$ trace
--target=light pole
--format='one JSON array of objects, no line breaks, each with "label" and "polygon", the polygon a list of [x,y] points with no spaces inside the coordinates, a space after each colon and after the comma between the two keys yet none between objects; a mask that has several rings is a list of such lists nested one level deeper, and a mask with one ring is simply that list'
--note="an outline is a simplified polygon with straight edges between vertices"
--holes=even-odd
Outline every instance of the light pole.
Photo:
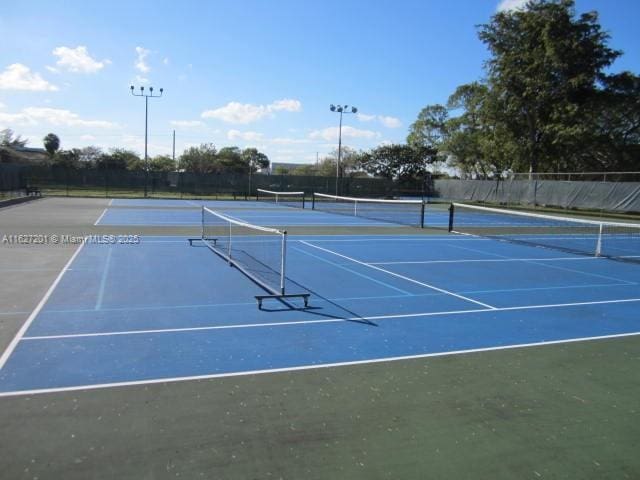
[{"label": "light pole", "polygon": [[145,154],[144,161],[145,175],[144,196],[147,197],[148,183],[149,166],[148,161],[148,99],[151,98],[161,97],[163,93],[163,88],[159,88],[160,95],[153,95],[153,87],[149,87],[149,93],[144,93],[144,86],[140,86],[140,93],[135,93],[133,84],[130,88],[133,96],[145,97]]},{"label": "light pole", "polygon": [[330,109],[332,112],[336,112],[340,114],[339,129],[339,137],[338,156],[336,168],[336,195],[339,195],[339,177],[341,157],[341,140],[342,118],[342,114],[353,113],[357,113],[357,108],[352,106],[344,105],[335,105],[331,104]]}]

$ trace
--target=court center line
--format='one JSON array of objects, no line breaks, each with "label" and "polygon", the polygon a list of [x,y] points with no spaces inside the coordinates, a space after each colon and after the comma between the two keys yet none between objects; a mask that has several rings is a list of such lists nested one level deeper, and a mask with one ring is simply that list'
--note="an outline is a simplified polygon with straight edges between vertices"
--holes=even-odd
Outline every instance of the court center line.
[{"label": "court center line", "polygon": [[292,249],[316,259],[322,262],[326,263],[360,277],[393,290],[404,294],[408,296],[412,295],[411,293],[386,283],[363,274],[353,270],[345,266],[336,263],[313,254],[304,250],[292,246]]},{"label": "court center line", "polygon": [[82,242],[60,272],[45,294],[19,330],[5,350],[0,358],[0,370],[1,372],[8,359],[34,320],[52,294],[55,289],[68,269],[85,245],[85,242]]},{"label": "court center line", "polygon": [[94,223],[93,225],[96,226],[98,225],[104,216],[107,212],[108,208],[105,208],[102,213]]},{"label": "court center line", "polygon": [[369,264],[325,248],[314,245],[306,241],[302,240],[300,242],[311,247],[346,259],[351,261],[388,274],[405,280],[452,296],[466,301],[480,305],[493,310],[497,308],[496,307],[455,293],[405,276],[396,273],[382,268],[375,265]]},{"label": "court center line", "polygon": [[298,325],[308,325],[367,320],[374,321],[393,320],[398,319],[484,313],[494,313],[506,311],[520,311],[557,308],[567,308],[579,306],[614,304],[619,304],[640,302],[640,297],[639,298],[625,299],[559,304],[535,305],[526,306],[475,309],[418,313],[352,317],[339,319],[324,319],[291,321],[229,325],[219,325],[211,326],[137,330],[53,335],[46,335],[23,337],[21,341],[35,341],[98,337],[172,333],[255,328],[284,327]]},{"label": "court center line", "polygon": [[337,368],[341,367],[420,359],[426,358],[459,355],[535,347],[612,339],[639,336],[640,332],[629,332],[625,333],[536,342],[470,349],[428,353],[412,355],[377,358],[321,364],[306,365],[269,369],[220,373],[211,374],[127,381],[78,386],[49,388],[0,392],[0,397],[6,397],[89,390],[146,385],[164,383],[172,383],[186,381],[208,380],[220,378],[267,374],[283,373],[318,369],[323,368]]},{"label": "court center line", "polygon": [[106,283],[110,266],[113,249],[110,245],[107,253],[107,257],[105,263],[104,269],[102,273],[96,302],[94,310],[100,310],[102,306]]}]

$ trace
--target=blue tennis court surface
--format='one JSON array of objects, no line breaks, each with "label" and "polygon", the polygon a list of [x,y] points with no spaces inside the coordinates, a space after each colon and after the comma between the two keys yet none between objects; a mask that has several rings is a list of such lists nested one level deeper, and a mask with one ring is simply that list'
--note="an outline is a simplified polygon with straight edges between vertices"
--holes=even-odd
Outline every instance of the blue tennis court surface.
[{"label": "blue tennis court surface", "polygon": [[640,274],[639,265],[471,237],[448,235],[290,236],[287,275],[288,289],[311,293],[310,309],[304,310],[296,303],[287,306],[271,299],[260,312],[253,297],[263,291],[201,244],[190,246],[184,237],[144,237],[139,245],[87,243],[80,247],[42,305],[16,340],[0,376],[0,393],[79,388],[326,366],[579,339],[640,333]]}]

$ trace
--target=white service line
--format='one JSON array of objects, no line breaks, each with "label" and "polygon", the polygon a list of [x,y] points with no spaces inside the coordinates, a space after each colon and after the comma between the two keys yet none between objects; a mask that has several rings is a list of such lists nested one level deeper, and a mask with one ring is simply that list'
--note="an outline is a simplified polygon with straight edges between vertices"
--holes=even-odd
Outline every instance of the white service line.
[{"label": "white service line", "polygon": [[380,262],[371,262],[370,265],[392,265],[415,264],[441,264],[458,263],[499,262],[516,262],[539,261],[573,261],[596,260],[604,258],[602,257],[579,257],[564,257],[530,258],[482,259],[469,259],[447,260],[437,260],[415,261],[402,261]]},{"label": "white service line", "polygon": [[172,333],[217,330],[256,328],[283,327],[298,325],[308,325],[332,323],[351,321],[376,321],[423,317],[428,317],[482,313],[492,313],[507,311],[520,311],[555,308],[566,308],[579,306],[613,304],[640,302],[640,298],[609,300],[556,304],[549,304],[492,308],[494,309],[473,309],[416,313],[353,317],[334,319],[305,320],[262,323],[192,327],[120,331],[106,332],[35,336],[22,338],[23,341],[33,341],[93,337]]},{"label": "white service line", "polygon": [[322,247],[317,246],[303,240],[299,242],[308,246],[346,259],[359,264],[385,273],[422,286],[466,301],[480,305],[492,310],[496,310],[496,307],[455,293],[411,278],[396,273],[382,268],[375,265],[363,262],[358,260]]},{"label": "white service line", "polygon": [[109,208],[105,208],[102,213],[94,223],[94,226],[97,226],[102,219],[103,217],[106,213],[108,209]]},{"label": "white service line", "polygon": [[526,348],[562,344],[638,336],[640,332],[630,332],[630,333],[606,335],[600,336],[528,343],[482,348],[401,356],[331,363],[248,371],[176,377],[162,378],[147,380],[128,381],[88,385],[4,392],[0,393],[0,397],[7,397],[40,394],[90,390],[110,388],[190,381],[206,380],[218,378],[235,377],[253,375],[282,373],[329,368],[382,363],[398,361],[457,355]]},{"label": "white service line", "polygon": [[30,326],[49,298],[67,270],[85,245],[85,242],[82,242],[60,272],[41,300],[24,323],[17,333],[0,358],[0,371],[1,371],[9,357]]}]

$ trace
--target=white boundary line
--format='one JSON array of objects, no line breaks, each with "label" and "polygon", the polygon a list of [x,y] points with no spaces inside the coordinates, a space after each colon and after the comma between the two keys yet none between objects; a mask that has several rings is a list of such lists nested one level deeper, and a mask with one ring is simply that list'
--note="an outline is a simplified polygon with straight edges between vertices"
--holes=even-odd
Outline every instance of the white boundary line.
[{"label": "white boundary line", "polygon": [[109,207],[112,206],[114,200],[115,199],[111,198],[108,204]]},{"label": "white boundary line", "polygon": [[259,370],[190,376],[164,378],[158,379],[107,383],[101,384],[17,391],[5,392],[0,393],[0,397],[6,397],[75,391],[100,389],[120,387],[146,385],[162,383],[172,383],[186,381],[206,380],[220,378],[265,374],[284,373],[325,368],[332,368],[356,365],[383,363],[398,361],[476,353],[561,344],[636,336],[640,335],[640,332],[627,333],[599,336],[519,344],[512,345],[443,352],[430,353],[363,360],[310,365],[263,370]]},{"label": "white boundary line", "polygon": [[317,246],[303,240],[299,242],[308,246],[346,259],[362,265],[385,273],[422,286],[472,303],[483,306],[492,310],[496,310],[496,307],[455,293],[405,276],[396,273],[382,268],[375,265],[363,262],[358,260],[322,247]]},{"label": "white boundary line", "polygon": [[115,336],[149,334],[175,333],[184,332],[254,328],[262,328],[333,323],[349,321],[375,321],[397,319],[481,313],[495,313],[505,311],[519,311],[554,308],[562,308],[591,305],[597,305],[640,302],[640,298],[608,300],[559,304],[551,304],[505,307],[490,309],[474,309],[415,313],[354,317],[335,319],[305,320],[264,323],[208,326],[159,329],[120,331],[95,333],[86,333],[43,336],[23,337],[22,340],[27,341],[50,340],[89,337]]},{"label": "white boundary line", "polygon": [[17,345],[24,335],[53,292],[72,263],[78,255],[86,243],[82,242],[60,272],[43,297],[17,333],[0,358],[0,371],[2,370],[8,359],[15,349]]},{"label": "white boundary line", "polygon": [[108,209],[109,208],[105,208],[102,213],[94,223],[94,224],[92,225],[97,226],[102,219],[103,217],[106,213]]}]

